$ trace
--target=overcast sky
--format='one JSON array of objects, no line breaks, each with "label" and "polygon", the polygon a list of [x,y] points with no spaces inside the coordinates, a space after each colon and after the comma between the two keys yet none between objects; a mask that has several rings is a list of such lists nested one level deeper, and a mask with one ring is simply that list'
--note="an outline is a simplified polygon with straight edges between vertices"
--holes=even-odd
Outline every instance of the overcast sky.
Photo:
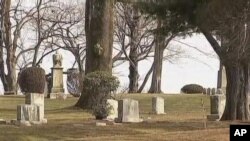
[{"label": "overcast sky", "polygon": [[[211,55],[207,56],[182,44],[172,41],[171,45],[177,46],[181,46],[181,49],[186,51],[186,56],[190,56],[194,59],[185,58],[179,59],[173,64],[168,62],[164,62],[163,66],[162,87],[163,92],[168,93],[179,93],[182,86],[193,83],[199,84],[205,87],[217,87],[217,73],[219,66],[219,62],[217,57],[210,57],[215,54],[207,41],[203,35],[196,35],[183,39],[177,39],[192,46],[198,47],[201,50]],[[128,62],[118,67],[113,70],[114,74],[118,76],[121,83],[121,87],[128,87]],[[64,71],[71,67],[74,61],[74,58],[71,53],[63,51],[58,52],[62,53],[64,58],[63,63]],[[144,77],[152,63],[152,60],[148,60],[139,62],[139,69],[140,77]],[[52,56],[48,56],[43,62],[42,66],[46,71],[46,73],[50,73],[52,65]],[[146,87],[145,92],[149,89],[150,81],[149,81]],[[0,95],[3,91],[2,85],[0,82]],[[66,76],[64,76],[64,83],[66,80]],[[140,79],[140,83],[143,81]]]},{"label": "overcast sky", "polygon": [[[183,58],[178,60],[173,64],[172,63],[164,62],[163,66],[162,87],[163,92],[168,93],[179,93],[182,86],[186,84],[194,83],[202,85],[204,87],[217,87],[217,73],[219,66],[219,61],[216,57],[206,56],[195,50],[184,45],[180,44],[177,46],[181,46],[182,49],[186,51],[187,55],[191,56],[196,59]],[[189,37],[181,40],[181,41],[193,46],[199,47],[203,51],[211,54],[215,54],[214,53],[211,47],[205,38],[201,35],[194,35],[196,36]],[[118,67],[113,70],[114,74],[119,77],[121,83],[121,87],[128,87],[128,62]],[[63,54],[64,60],[63,58],[63,63],[64,71],[71,67],[74,61],[74,58],[71,53],[60,50],[59,52]],[[152,61],[147,60],[139,63],[139,72],[141,77],[144,77],[148,70],[151,65]],[[50,73],[52,65],[52,56],[46,57],[41,66],[45,69],[46,73]],[[149,81],[146,87],[145,92],[149,89],[150,81]],[[0,84],[0,93],[3,93],[2,84]],[[66,82],[66,76],[64,76],[64,82]],[[172,42],[172,44],[179,44],[175,42]],[[142,79],[140,82],[141,83]],[[66,90],[66,85],[65,88]]]}]

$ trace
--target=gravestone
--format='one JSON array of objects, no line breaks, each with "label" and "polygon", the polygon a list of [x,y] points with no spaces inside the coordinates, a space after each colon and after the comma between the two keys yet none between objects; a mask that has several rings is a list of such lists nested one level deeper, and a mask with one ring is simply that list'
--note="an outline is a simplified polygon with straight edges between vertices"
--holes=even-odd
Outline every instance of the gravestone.
[{"label": "gravestone", "polygon": [[112,99],[108,99],[107,102],[110,109],[109,108],[109,113],[107,119],[110,120],[116,120],[114,119],[118,118],[118,101]]},{"label": "gravestone", "polygon": [[223,94],[223,93],[222,89],[218,88],[216,92],[216,94]]},{"label": "gravestone", "polygon": [[211,95],[215,95],[216,94],[216,90],[217,89],[213,88],[211,90]]},{"label": "gravestone", "polygon": [[222,93],[224,93],[225,95],[226,91],[227,81],[225,67],[221,64],[220,63],[220,68],[218,72],[217,87],[218,88],[222,89]]},{"label": "gravestone", "polygon": [[211,88],[207,88],[207,95],[211,95]]},{"label": "gravestone", "polygon": [[34,124],[38,124],[47,123],[47,119],[44,118],[44,96],[43,94],[35,93],[26,93],[25,96],[25,104],[18,105],[17,108],[17,120],[15,124],[20,124],[18,125],[26,124],[24,125]]},{"label": "gravestone", "polygon": [[219,118],[221,118],[225,108],[226,99],[225,95],[214,95],[210,96],[210,105],[211,114],[207,116],[207,119],[211,121],[217,121],[221,119]]},{"label": "gravestone", "polygon": [[205,88],[203,88],[203,92],[202,92],[205,96],[207,93],[207,89]]},{"label": "gravestone", "polygon": [[131,99],[122,99],[124,100],[119,100],[118,103],[118,122],[139,122],[143,121],[139,118],[139,102],[135,100]]},{"label": "gravestone", "polygon": [[51,68],[52,72],[52,87],[49,95],[50,99],[66,99],[67,95],[65,93],[64,95],[63,80],[63,75],[62,60],[62,58],[63,60],[62,55],[57,52],[53,55],[53,67]]},{"label": "gravestone", "polygon": [[164,99],[161,97],[153,97],[152,100],[152,112],[156,114],[165,114],[164,109]]}]

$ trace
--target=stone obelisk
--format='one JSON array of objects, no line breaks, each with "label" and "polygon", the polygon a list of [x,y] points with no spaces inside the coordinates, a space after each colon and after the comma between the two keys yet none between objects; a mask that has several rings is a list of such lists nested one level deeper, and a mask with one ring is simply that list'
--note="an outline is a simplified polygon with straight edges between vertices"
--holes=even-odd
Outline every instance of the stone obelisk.
[{"label": "stone obelisk", "polygon": [[64,98],[62,99],[65,99],[66,98],[64,93],[63,82],[63,73],[62,60],[62,58],[63,60],[62,55],[57,52],[53,55],[53,67],[51,68],[52,72],[52,84],[51,82],[52,86],[50,96],[49,95],[50,99]]}]

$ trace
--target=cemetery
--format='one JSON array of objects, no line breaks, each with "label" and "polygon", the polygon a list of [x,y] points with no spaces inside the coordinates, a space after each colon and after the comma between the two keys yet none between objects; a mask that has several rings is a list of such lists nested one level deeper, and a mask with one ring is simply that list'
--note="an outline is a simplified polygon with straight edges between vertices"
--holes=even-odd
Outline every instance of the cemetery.
[{"label": "cemetery", "polygon": [[[25,98],[21,96],[0,96],[1,114],[1,119],[8,121],[0,121],[0,139],[3,140],[17,140],[16,139],[25,141],[30,140],[92,140],[96,141],[101,140],[143,140],[147,141],[149,138],[153,140],[194,140],[198,141],[202,138],[206,137],[207,140],[228,140],[228,128],[229,122],[206,121],[207,127],[205,130],[204,125],[204,121],[210,113],[210,102],[209,97],[200,94],[196,95],[156,95],[164,98],[165,104],[165,114],[157,115],[153,113],[151,103],[153,96],[149,94],[142,95],[138,94],[131,95],[124,95],[123,98],[128,98],[138,100],[139,102],[140,117],[144,121],[136,123],[124,123],[108,121],[97,121],[94,116],[90,113],[82,110],[76,109],[72,107],[78,99],[71,96],[65,100],[55,99],[49,99],[45,98],[45,110],[44,115],[47,120],[47,124],[43,124],[28,126],[19,126],[11,124],[9,120],[16,119],[16,105],[24,103]],[[201,103],[201,99],[203,99],[205,104],[206,113],[203,113]],[[96,122],[106,123],[106,126],[96,126]]]},{"label": "cemetery", "polygon": [[[0,0],[0,141],[123,141],[231,141],[232,125],[248,126],[250,119],[250,63],[250,29],[248,25],[250,13],[250,2],[243,0],[236,1],[218,0],[203,1],[189,0],[89,0],[39,0],[35,1],[23,0]],[[244,129],[244,135],[248,131]],[[171,68],[175,65],[175,69]]]},{"label": "cemetery", "polygon": [[[50,92],[46,98],[43,92],[24,91],[25,95],[8,95],[0,96],[0,110],[1,114],[0,125],[0,140],[80,140],[100,140],[100,138],[106,140],[148,140],[148,138],[155,140],[198,140],[204,136],[208,136],[208,140],[218,139],[227,140],[228,133],[227,133],[229,122],[218,122],[222,115],[225,105],[225,95],[220,93],[209,94],[203,93],[188,95],[144,94],[112,94],[112,99],[107,99],[109,113],[106,118],[98,119],[91,112],[72,106],[77,102],[78,98],[64,92],[62,70],[55,73],[55,67],[61,68],[62,57],[57,51],[53,56],[52,79],[51,86],[41,88],[43,89],[50,88],[53,90],[44,90]],[[19,78],[26,78],[22,82],[28,79],[27,72],[31,75],[32,68],[27,71],[23,71]],[[31,88],[35,88],[35,80],[33,83]],[[88,77],[86,75],[86,80],[91,84]],[[220,82],[226,84],[225,79]],[[52,97],[51,94],[57,95]],[[209,134],[213,134],[211,137]],[[168,136],[167,138],[163,136]]]}]

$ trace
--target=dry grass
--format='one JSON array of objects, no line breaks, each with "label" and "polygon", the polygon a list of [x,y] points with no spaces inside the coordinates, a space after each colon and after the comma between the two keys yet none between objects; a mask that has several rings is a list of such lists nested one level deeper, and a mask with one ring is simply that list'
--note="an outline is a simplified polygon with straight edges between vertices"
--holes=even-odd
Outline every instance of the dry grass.
[{"label": "dry grass", "polygon": [[[166,115],[155,115],[151,114],[151,99],[152,95],[146,94],[135,94],[131,95],[120,95],[116,97],[119,99],[127,97],[139,100],[140,108],[140,116],[147,121],[134,124],[121,124],[115,125],[109,124],[104,127],[99,127],[95,126],[95,121],[92,115],[85,111],[73,108],[72,107],[77,100],[76,98],[69,98],[66,100],[53,100],[45,99],[45,114],[49,124],[29,127],[21,127],[10,125],[0,125],[0,141],[70,141],[146,141],[199,141],[203,140],[208,141],[229,141],[229,122],[207,122],[207,129],[204,129],[204,120],[203,115],[204,115],[201,104],[201,99],[203,99],[205,103],[206,114],[209,114],[209,97],[201,95],[159,95],[165,98],[165,109]],[[24,103],[24,97],[2,96],[0,98],[0,118],[7,119],[16,119],[16,105]]]}]

